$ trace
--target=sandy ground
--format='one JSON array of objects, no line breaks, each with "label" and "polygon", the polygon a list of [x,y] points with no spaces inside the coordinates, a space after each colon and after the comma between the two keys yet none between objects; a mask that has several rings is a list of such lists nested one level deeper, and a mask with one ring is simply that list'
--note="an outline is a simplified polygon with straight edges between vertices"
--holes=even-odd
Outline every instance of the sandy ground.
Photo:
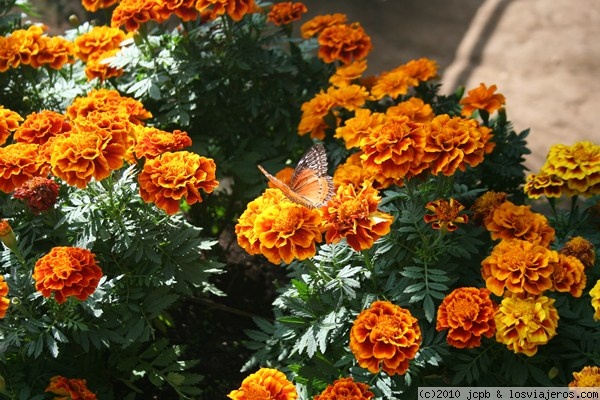
[{"label": "sandy ground", "polygon": [[498,91],[505,95],[507,113],[517,132],[530,127],[529,146],[533,153],[527,157],[526,164],[533,172],[540,168],[551,145],[561,143],[569,145],[581,140],[589,140],[600,145],[600,0],[594,0],[395,0],[306,0],[311,14],[338,12],[347,13],[349,21],[358,21],[372,37],[374,49],[369,58],[369,70],[375,73],[392,68],[413,58],[428,57],[438,61],[445,90],[449,92],[463,84],[468,90],[482,83],[498,85]]}]

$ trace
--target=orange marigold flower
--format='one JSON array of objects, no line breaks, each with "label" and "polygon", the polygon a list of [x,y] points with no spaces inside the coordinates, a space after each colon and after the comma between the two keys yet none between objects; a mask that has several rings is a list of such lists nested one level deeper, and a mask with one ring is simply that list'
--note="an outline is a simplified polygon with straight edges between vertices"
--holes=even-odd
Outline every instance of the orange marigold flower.
[{"label": "orange marigold flower", "polygon": [[497,87],[496,85],[492,85],[488,88],[484,83],[480,83],[479,87],[468,91],[466,98],[461,99],[459,104],[462,105],[461,114],[466,117],[470,117],[475,110],[484,110],[490,114],[499,109],[505,104],[505,98],[502,94],[496,93]]},{"label": "orange marigold flower", "polygon": [[8,285],[4,280],[4,276],[0,274],[0,319],[4,318],[8,309],[10,305],[10,301],[6,296],[8,295],[9,289]]},{"label": "orange marigold flower", "polygon": [[79,118],[73,121],[75,126],[73,133],[56,137],[52,143],[50,162],[53,174],[62,179],[68,184],[80,188],[85,188],[93,178],[98,182],[108,177],[112,171],[122,167],[127,147],[127,138],[131,127],[129,121],[113,114],[96,112],[90,114],[85,118]]},{"label": "orange marigold flower", "polygon": [[547,247],[555,240],[555,230],[550,226],[546,217],[542,214],[531,211],[531,206],[527,205],[516,205],[510,201],[506,201],[496,208],[485,226],[490,233],[493,240],[514,238],[524,240]]},{"label": "orange marigold flower", "polygon": [[414,358],[420,347],[422,339],[421,332],[417,319],[413,317],[409,311],[386,301],[375,301],[369,308],[362,311],[355,320],[350,332],[350,347],[360,366],[367,369],[374,374],[378,373],[382,370],[390,375],[403,374],[408,370],[410,360]]},{"label": "orange marigold flower", "polygon": [[421,81],[427,81],[437,76],[438,65],[436,61],[426,58],[419,58],[421,59],[411,60],[404,64],[399,67],[401,69],[410,77],[417,80],[417,84]]},{"label": "orange marigold flower", "polygon": [[321,139],[325,139],[325,131],[328,126],[324,119],[336,104],[335,99],[327,92],[321,91],[310,100],[304,103],[301,107],[302,114],[298,129],[298,133],[302,136],[308,133],[310,133],[311,138]]},{"label": "orange marigold flower", "polygon": [[118,28],[106,26],[94,26],[87,32],[82,34],[75,39],[74,42],[76,46],[76,56],[85,62],[90,57],[98,53],[103,53],[110,50],[120,48],[120,44],[129,36],[125,32]]},{"label": "orange marigold flower", "polygon": [[151,20],[158,21],[160,17],[158,9],[161,3],[157,0],[121,0],[117,6],[113,11],[111,19],[111,27],[116,28],[123,26],[129,32],[137,31],[141,25]]},{"label": "orange marigold flower", "polygon": [[112,78],[121,76],[123,73],[122,69],[110,66],[109,59],[115,56],[121,51],[118,47],[104,52],[99,52],[88,58],[85,69],[85,73],[88,80],[92,80],[96,78],[102,81]]},{"label": "orange marigold flower", "polygon": [[378,77],[376,79],[371,89],[371,93],[376,100],[380,100],[386,96],[389,96],[394,99],[400,96],[408,93],[409,87],[415,86],[419,82],[414,78],[410,77],[404,70],[398,68],[391,71],[383,73]]},{"label": "orange marigold flower", "polygon": [[368,137],[372,129],[384,123],[385,119],[385,114],[376,112],[372,112],[368,109],[356,109],[354,117],[350,118],[345,121],[344,125],[337,127],[334,136],[336,138],[344,139],[345,147],[349,149],[360,146],[360,142],[363,137]]},{"label": "orange marigold flower", "polygon": [[0,105],[0,146],[6,143],[7,140],[11,133],[19,127],[19,123],[24,120],[19,114],[11,110],[7,109]]},{"label": "orange marigold flower", "polygon": [[371,40],[359,23],[354,23],[350,25],[342,24],[334,25],[326,28],[319,34],[318,39],[319,46],[318,55],[325,63],[332,63],[337,60],[345,64],[349,64],[354,61],[364,59],[368,55],[372,48]]},{"label": "orange marigold flower", "polygon": [[26,65],[30,65],[41,49],[45,47],[45,40],[42,36],[46,27],[38,25],[32,25],[27,30],[21,29],[16,30],[6,37],[0,37],[0,72],[5,72],[10,68],[18,68],[21,64]]},{"label": "orange marigold flower", "polygon": [[487,191],[478,198],[475,201],[471,208],[473,215],[475,221],[482,221],[485,226],[492,219],[494,210],[504,203],[505,203],[508,194],[504,192]]},{"label": "orange marigold flower", "polygon": [[[293,174],[295,170],[293,167],[285,167],[275,174],[275,177],[280,181],[286,184],[290,184],[289,183]],[[276,186],[269,180],[267,183],[270,188],[276,188]]]},{"label": "orange marigold flower", "polygon": [[571,192],[566,187],[565,181],[554,175],[549,174],[542,172],[535,174],[529,174],[526,179],[526,183],[524,186],[524,191],[527,196],[532,199],[538,199],[542,196],[549,198],[560,198],[564,192],[567,193]]},{"label": "orange marigold flower", "polygon": [[428,223],[433,222],[432,227],[433,229],[451,232],[456,230],[458,228],[457,223],[468,223],[468,216],[465,214],[459,215],[465,208],[462,204],[455,199],[451,198],[449,202],[443,199],[439,199],[428,203],[425,208],[435,214],[426,214],[424,217],[425,222]]},{"label": "orange marigold flower", "polygon": [[547,343],[551,338],[555,336],[559,318],[558,312],[554,306],[554,299],[543,296],[531,298],[520,298],[516,296],[503,298],[495,317],[496,329],[496,341],[504,344],[515,353],[523,353],[530,357],[536,354],[539,346]]},{"label": "orange marigold flower", "polygon": [[554,175],[566,182],[567,186],[576,194],[581,194],[585,196],[592,196],[600,193],[600,146],[588,141],[580,141],[571,146],[559,144],[551,147],[547,156],[546,161],[541,170],[547,174]]},{"label": "orange marigold flower", "polygon": [[283,192],[278,189],[267,189],[263,194],[248,204],[246,209],[239,218],[235,228],[238,244],[247,252],[252,255],[260,254],[260,248],[259,233],[255,228],[256,217],[262,213],[265,209],[272,205],[280,203],[286,198]]},{"label": "orange marigold flower", "polygon": [[263,208],[256,218],[254,224],[254,233],[258,239],[260,251],[271,263],[276,264],[283,262],[290,264],[294,259],[303,260],[316,255],[316,243],[322,242],[321,225],[321,215],[318,209],[310,209],[287,200]]},{"label": "orange marigold flower", "polygon": [[166,21],[174,14],[183,21],[191,21],[195,20],[200,16],[199,11],[195,8],[197,0],[170,0],[159,3],[158,9],[159,17],[158,22],[162,22]]},{"label": "orange marigold flower", "polygon": [[596,320],[600,320],[600,279],[599,279],[594,286],[590,291],[589,294],[591,298],[591,304],[595,312],[594,315],[594,319]]},{"label": "orange marigold flower", "polygon": [[326,231],[326,243],[335,243],[345,238],[347,242],[354,250],[359,251],[371,248],[376,240],[389,233],[393,219],[391,215],[382,212],[377,209],[380,199],[377,190],[372,187],[370,182],[366,181],[358,191],[353,184],[339,186],[335,195],[330,201],[323,212],[324,227]]},{"label": "orange marigold flower", "polygon": [[87,388],[87,383],[85,379],[69,379],[62,376],[55,376],[50,379],[50,383],[45,391],[59,396],[61,397],[55,397],[55,400],[70,400],[68,399],[77,400],[96,400],[97,396]]},{"label": "orange marigold flower", "polygon": [[190,205],[201,202],[200,188],[206,193],[210,193],[220,184],[216,179],[216,166],[213,159],[208,158],[186,151],[178,151],[176,152],[166,152],[153,159],[146,160],[144,167],[138,176],[140,195],[145,202],[152,202],[169,214],[174,214],[178,211],[181,200],[185,200]]},{"label": "orange marigold flower", "polygon": [[63,134],[71,130],[71,125],[67,120],[65,115],[49,110],[44,110],[38,113],[34,112],[28,115],[25,120],[18,129],[14,132],[14,138],[17,142],[43,144],[52,137]]},{"label": "orange marigold flower", "polygon": [[481,272],[487,288],[500,297],[506,290],[516,294],[527,294],[538,295],[553,287],[552,279],[554,270],[554,264],[558,259],[558,253],[550,250],[543,246],[519,239],[507,239],[499,242],[493,249],[490,255],[481,262],[482,267]]},{"label": "orange marigold flower", "polygon": [[341,399],[348,400],[371,400],[375,395],[369,390],[369,386],[367,384],[359,382],[355,382],[351,376],[346,378],[341,378],[335,381],[330,385],[320,394],[314,397],[313,400],[337,400]]},{"label": "orange marigold flower", "polygon": [[344,64],[337,67],[335,73],[329,78],[329,82],[333,85],[337,87],[344,87],[349,85],[360,80],[362,74],[367,68],[367,60],[364,59],[355,61],[349,64]]},{"label": "orange marigold flower", "polygon": [[99,11],[97,10],[107,8],[118,2],[120,0],[82,0],[82,5],[87,11],[94,12]]},{"label": "orange marigold flower", "polygon": [[321,15],[317,16],[310,20],[304,23],[301,27],[301,38],[307,39],[318,35],[324,30],[329,27],[340,24],[344,24],[348,21],[346,15],[338,13],[331,14]]},{"label": "orange marigold flower", "polygon": [[231,391],[228,395],[229,398],[235,400],[294,400],[298,397],[295,386],[287,378],[282,372],[275,369],[267,368],[260,368],[257,372],[250,375],[243,380],[240,389]]},{"label": "orange marigold flower", "polygon": [[412,96],[411,98],[394,106],[389,107],[386,111],[386,116],[406,116],[415,122],[426,123],[431,121],[434,117],[433,109],[430,105],[425,103],[420,99]]},{"label": "orange marigold flower", "polygon": [[278,26],[286,25],[292,22],[301,18],[308,10],[304,4],[300,2],[283,2],[273,4],[267,17],[267,21],[269,21]]},{"label": "orange marigold flower", "polygon": [[210,11],[210,20],[214,19],[221,15],[226,14],[230,16],[235,21],[239,21],[248,13],[255,11],[255,5],[254,0],[197,0],[195,8],[202,13],[203,12]]},{"label": "orange marigold flower", "polygon": [[45,255],[36,262],[33,273],[33,278],[35,281],[36,288],[44,297],[49,298],[53,292],[56,301],[60,304],[64,303],[68,297],[73,296],[84,302],[96,289],[102,276],[102,269],[96,264],[95,256],[92,252],[86,249],[74,247],[54,247]]},{"label": "orange marigold flower", "polygon": [[106,89],[93,89],[84,97],[79,97],[75,98],[71,105],[67,107],[66,114],[72,121],[78,117],[86,117],[94,111],[107,112],[128,116],[130,121],[135,124],[140,124],[145,120],[152,117],[151,113],[145,109],[142,103],[132,98],[121,96],[118,91]]},{"label": "orange marigold flower", "polygon": [[574,380],[567,385],[570,387],[600,387],[600,367],[596,366],[586,366],[578,372],[573,372],[573,376]]},{"label": "orange marigold flower", "polygon": [[483,288],[467,287],[463,287],[454,290],[444,298],[438,310],[436,325],[436,330],[440,331],[448,329],[447,340],[448,344],[457,348],[472,348],[480,346],[482,336],[489,338],[493,336],[496,329],[494,317],[498,307],[490,297],[490,290]]},{"label": "orange marigold flower", "polygon": [[185,131],[175,130],[171,133],[153,127],[137,126],[136,129],[138,138],[133,150],[136,158],[140,159],[144,157],[147,159],[155,158],[161,154],[168,151],[172,152],[181,150],[192,145],[192,140]]},{"label": "orange marigold flower", "polygon": [[594,246],[591,242],[580,236],[570,238],[559,252],[564,255],[573,256],[581,261],[585,268],[590,268],[595,265],[596,258],[596,254]]},{"label": "orange marigold flower", "polygon": [[569,292],[574,297],[581,297],[582,294],[587,282],[587,278],[584,271],[585,267],[577,258],[558,253],[558,261],[553,263],[554,267],[553,280],[554,285],[552,289],[561,292]]},{"label": "orange marigold flower", "polygon": [[13,251],[17,250],[17,242],[16,237],[8,220],[4,219],[0,219],[0,241],[9,249]]},{"label": "orange marigold flower", "polygon": [[58,36],[52,37],[43,36],[42,39],[41,45],[33,55],[30,61],[30,65],[35,68],[38,68],[45,65],[57,70],[62,68],[65,64],[74,62],[75,46],[73,43],[68,40]]},{"label": "orange marigold flower", "polygon": [[374,174],[380,174],[384,177],[398,180],[408,178],[417,175],[427,168],[428,164],[423,162],[427,135],[426,126],[412,121],[405,116],[387,118],[385,122],[372,128],[368,136],[363,136],[360,142],[360,146],[363,153],[361,157],[363,166]]},{"label": "orange marigold flower", "polygon": [[16,189],[13,194],[13,198],[24,200],[26,204],[32,211],[36,215],[53,207],[56,202],[58,197],[59,185],[51,179],[43,177],[33,177],[27,181],[21,186]]},{"label": "orange marigold flower", "polygon": [[40,175],[42,166],[38,156],[38,145],[26,143],[14,143],[4,147],[0,147],[0,191],[6,193],[10,193],[16,188],[24,184],[31,177]]},{"label": "orange marigold flower", "polygon": [[447,176],[451,176],[458,169],[465,171],[467,165],[474,167],[482,162],[487,142],[490,138],[487,133],[482,132],[478,123],[474,120],[469,120],[459,117],[451,117],[446,114],[442,114],[435,117],[429,124],[430,130],[425,147],[424,161],[430,164],[431,172],[435,175],[441,173]]},{"label": "orange marigold flower", "polygon": [[354,84],[346,86],[337,88],[333,87],[328,88],[327,93],[335,100],[335,106],[344,108],[351,111],[355,111],[364,105],[370,96],[365,87]]},{"label": "orange marigold flower", "polygon": [[361,187],[365,181],[371,178],[371,174],[362,167],[361,158],[361,152],[355,152],[347,158],[345,163],[338,165],[333,175],[334,186],[338,187],[345,184],[351,184],[355,187]]}]

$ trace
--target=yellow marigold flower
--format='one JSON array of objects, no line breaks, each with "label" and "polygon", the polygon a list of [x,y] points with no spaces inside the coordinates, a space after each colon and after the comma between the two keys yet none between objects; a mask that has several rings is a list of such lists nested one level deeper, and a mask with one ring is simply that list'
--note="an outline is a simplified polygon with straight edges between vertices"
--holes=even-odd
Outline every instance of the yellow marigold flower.
[{"label": "yellow marigold flower", "polygon": [[475,201],[471,208],[473,215],[475,221],[482,221],[484,226],[492,219],[494,210],[505,202],[508,194],[504,192],[487,191],[478,198]]},{"label": "yellow marigold flower", "polygon": [[49,110],[44,110],[38,113],[34,112],[28,115],[25,120],[18,129],[14,132],[14,138],[17,142],[28,143],[43,144],[53,137],[71,131],[71,125],[67,120],[65,115]]},{"label": "yellow marigold flower", "polygon": [[585,267],[577,258],[558,253],[558,261],[553,263],[554,267],[553,280],[553,290],[560,292],[569,292],[574,297],[581,297],[582,294],[587,282],[587,278],[584,271]]},{"label": "yellow marigold flower", "polygon": [[467,165],[474,167],[482,162],[487,142],[490,138],[487,132],[482,132],[478,123],[474,120],[469,120],[459,117],[451,117],[446,114],[442,114],[435,117],[430,123],[430,130],[425,147],[424,161],[430,164],[430,170],[435,175],[441,173],[449,177],[458,170],[465,171]]},{"label": "yellow marigold flower", "polygon": [[374,174],[379,173],[384,177],[399,180],[408,178],[417,175],[427,168],[428,164],[422,161],[425,155],[425,149],[427,134],[426,126],[412,121],[405,116],[387,118],[385,122],[372,128],[369,136],[363,136],[360,142],[360,146],[363,153],[361,157],[363,166]]},{"label": "yellow marigold flower", "polygon": [[558,259],[558,253],[550,250],[543,246],[519,239],[507,239],[499,242],[493,249],[490,255],[481,262],[481,272],[487,288],[500,297],[506,290],[516,294],[525,294],[538,295],[553,287],[552,279],[554,270],[554,264]]},{"label": "yellow marigold flower", "polygon": [[307,39],[318,35],[324,30],[329,27],[340,24],[344,24],[348,21],[346,15],[338,13],[333,14],[319,15],[308,21],[301,26],[301,38]]},{"label": "yellow marigold flower", "polygon": [[7,109],[0,105],[0,146],[4,145],[11,133],[15,131],[19,127],[19,123],[24,120],[19,114],[11,110]]},{"label": "yellow marigold flower", "polygon": [[323,217],[327,243],[335,243],[345,238],[347,242],[354,250],[359,251],[371,248],[375,241],[389,232],[394,218],[390,215],[377,210],[380,199],[377,190],[372,187],[370,182],[366,181],[358,191],[353,184],[339,186],[336,193],[323,212]]},{"label": "yellow marigold flower", "polygon": [[590,291],[589,294],[591,298],[591,304],[595,312],[594,315],[594,319],[596,320],[600,320],[600,279],[599,279],[594,286]]},{"label": "yellow marigold flower", "polygon": [[192,145],[192,140],[185,131],[175,130],[171,133],[152,127],[138,126],[135,128],[138,138],[133,150],[134,155],[138,159],[144,158],[149,159],[155,158],[161,154],[168,151],[172,152],[181,150]]},{"label": "yellow marigold flower", "polygon": [[544,296],[532,298],[521,298],[515,296],[503,298],[495,318],[496,328],[496,341],[504,344],[515,353],[522,353],[531,357],[537,353],[538,346],[546,344],[555,335],[558,324],[559,316],[554,304],[555,300]]},{"label": "yellow marigold flower", "polygon": [[487,221],[485,227],[490,233],[493,240],[514,238],[524,240],[547,247],[555,240],[555,230],[550,226],[546,217],[542,214],[531,211],[531,206],[527,205],[516,205],[510,201],[506,201],[493,211],[491,218]]},{"label": "yellow marigold flower", "polygon": [[100,81],[104,81],[108,79],[121,76],[123,73],[122,69],[110,66],[109,61],[110,58],[116,56],[120,51],[119,47],[103,52],[94,54],[93,56],[89,57],[86,64],[85,73],[88,80],[99,79]]},{"label": "yellow marigold flower", "polygon": [[309,209],[285,199],[284,201],[271,205],[263,209],[256,217],[254,225],[254,232],[260,244],[260,251],[272,264],[279,264],[283,261],[289,265],[294,259],[303,260],[316,255],[316,243],[322,242],[321,225],[321,216],[318,209]]},{"label": "yellow marigold flower", "polygon": [[437,75],[438,65],[436,61],[426,58],[419,58],[421,59],[411,60],[404,64],[399,67],[401,69],[410,77],[417,80],[418,82],[422,82],[427,81],[436,77]]},{"label": "yellow marigold flower", "polygon": [[329,78],[329,82],[333,85],[340,88],[347,86],[355,82],[358,82],[362,76],[362,74],[367,68],[367,60],[364,59],[355,61],[349,64],[343,64],[337,67],[335,73]]},{"label": "yellow marigold flower", "polygon": [[298,397],[295,386],[290,382],[282,372],[275,369],[267,368],[260,368],[257,372],[250,375],[243,380],[240,389],[231,391],[228,395],[229,398],[235,400],[294,400]]},{"label": "yellow marigold flower", "polygon": [[87,11],[94,12],[99,11],[97,10],[107,8],[118,2],[120,0],[82,0],[82,5]]},{"label": "yellow marigold flower", "polygon": [[588,141],[576,142],[573,146],[568,146],[560,144],[552,146],[549,151],[545,164],[542,167],[542,171],[548,174],[555,175],[566,182],[568,188],[578,194],[589,196],[600,194],[600,146]]},{"label": "yellow marigold flower", "polygon": [[439,307],[436,322],[436,331],[448,330],[447,339],[448,344],[457,348],[472,348],[481,346],[481,337],[491,338],[494,334],[496,329],[494,317],[498,307],[490,297],[490,291],[484,288],[466,287],[456,289],[445,297]]},{"label": "yellow marigold flower", "polygon": [[51,179],[43,177],[33,177],[27,181],[21,186],[16,189],[13,194],[14,198],[24,200],[31,211],[36,215],[40,213],[48,210],[54,206],[58,198],[59,190],[59,185]]},{"label": "yellow marigold flower", "polygon": [[17,68],[22,64],[29,65],[33,57],[37,55],[39,48],[44,46],[42,37],[45,27],[38,25],[33,25],[26,30],[22,29],[16,30],[6,37],[0,37],[0,72],[5,72],[10,68]]},{"label": "yellow marigold flower", "polygon": [[10,305],[10,301],[6,296],[8,295],[9,289],[8,285],[4,280],[4,276],[0,274],[0,319],[3,319],[6,315],[6,313]]},{"label": "yellow marigold flower", "polygon": [[355,382],[351,376],[346,378],[341,378],[335,381],[330,385],[320,394],[314,397],[313,400],[371,400],[375,395],[369,390],[369,386],[367,384],[359,382]]},{"label": "yellow marigold flower", "polygon": [[53,174],[62,179],[68,184],[80,188],[85,188],[93,178],[98,182],[108,177],[112,171],[121,168],[124,163],[124,158],[127,148],[127,140],[131,127],[129,121],[114,114],[96,112],[88,114],[87,118],[78,118],[74,121],[74,129],[72,134],[58,136],[53,140],[51,149],[50,162]]},{"label": "yellow marigold flower", "polygon": [[78,58],[85,62],[90,57],[98,53],[103,53],[110,50],[120,48],[120,44],[129,36],[125,32],[120,29],[107,26],[94,26],[87,32],[82,34],[75,39],[74,42],[76,46],[76,54]]},{"label": "yellow marigold flower", "polygon": [[505,103],[505,97],[499,93],[495,93],[497,89],[497,85],[492,85],[488,88],[484,83],[480,83],[479,87],[468,91],[466,98],[461,99],[459,104],[462,105],[461,114],[466,117],[470,117],[475,110],[484,110],[491,114],[502,107]]},{"label": "yellow marigold flower", "polygon": [[455,199],[451,198],[449,202],[447,200],[441,199],[427,203],[428,204],[424,207],[435,214],[427,214],[424,216],[424,220],[427,224],[433,222],[432,227],[433,229],[451,232],[456,230],[458,228],[457,223],[468,223],[468,215],[459,213],[465,209],[465,207]]},{"label": "yellow marigold flower", "polygon": [[132,98],[121,96],[118,91],[106,89],[93,89],[84,97],[79,97],[75,98],[71,105],[67,107],[66,114],[72,121],[79,117],[87,117],[92,111],[109,112],[129,117],[130,122],[136,124],[140,124],[145,120],[152,117],[151,113],[145,109],[142,103]]},{"label": "yellow marigold flower", "polygon": [[574,380],[567,385],[570,387],[600,387],[600,367],[596,366],[586,366],[578,372],[573,372],[573,376]]},{"label": "yellow marigold flower", "polygon": [[368,109],[356,109],[354,117],[350,118],[345,121],[344,125],[337,127],[334,136],[336,138],[344,139],[345,147],[349,149],[360,146],[361,139],[370,135],[371,129],[384,123],[385,119],[385,114],[376,112],[372,112]]},{"label": "yellow marigold flower", "polygon": [[53,376],[50,380],[49,384],[45,391],[59,396],[61,397],[55,397],[55,400],[59,399],[64,400],[74,399],[81,400],[96,400],[97,396],[87,388],[87,383],[85,379],[69,379],[62,376]]},{"label": "yellow marigold flower", "polygon": [[304,103],[301,107],[302,114],[298,129],[298,133],[302,136],[308,133],[310,133],[311,138],[321,139],[325,139],[325,131],[327,127],[324,117],[328,115],[332,108],[336,106],[336,100],[327,92],[322,91],[310,100]]},{"label": "yellow marigold flower", "polygon": [[16,237],[8,220],[4,219],[0,219],[0,240],[6,247],[12,251],[17,251],[17,242]]},{"label": "yellow marigold flower", "polygon": [[53,292],[55,300],[60,304],[64,303],[68,297],[73,296],[84,302],[96,289],[102,276],[102,269],[96,264],[95,256],[92,252],[86,249],[74,247],[54,247],[45,255],[36,262],[32,276],[35,281],[36,288],[44,297],[49,298]]},{"label": "yellow marigold flower", "polygon": [[338,88],[334,87],[328,88],[327,93],[334,99],[336,107],[342,107],[350,111],[354,111],[361,108],[369,98],[369,94],[364,86],[354,84]]},{"label": "yellow marigold flower", "polygon": [[140,195],[145,202],[152,202],[169,214],[175,214],[179,209],[181,200],[185,200],[190,205],[203,201],[199,191],[201,189],[206,193],[210,193],[220,184],[215,178],[216,167],[214,160],[186,151],[178,151],[176,152],[166,152],[153,159],[146,160],[143,169],[138,176]]},{"label": "yellow marigold flower", "polygon": [[235,21],[239,21],[248,13],[255,11],[255,5],[254,0],[197,0],[195,8],[201,12],[210,11],[210,20],[214,19],[221,15],[226,14],[231,17]]},{"label": "yellow marigold flower", "polygon": [[338,187],[344,184],[351,184],[355,187],[361,187],[365,181],[371,178],[371,175],[362,167],[361,158],[361,152],[356,152],[349,156],[343,164],[338,165],[333,175],[334,186]]},{"label": "yellow marigold flower", "polygon": [[16,188],[24,184],[31,177],[40,175],[42,166],[38,156],[38,145],[26,143],[14,143],[4,147],[0,147],[0,191],[6,193],[10,193]]},{"label": "yellow marigold flower", "polygon": [[326,28],[319,34],[318,39],[319,46],[318,55],[325,63],[332,63],[338,60],[345,64],[349,64],[354,61],[364,59],[368,55],[372,48],[371,39],[365,32],[359,23],[354,23],[350,25],[342,24],[333,25]]},{"label": "yellow marigold flower", "polygon": [[591,242],[580,236],[570,238],[559,252],[562,254],[575,257],[581,261],[585,268],[590,268],[595,265],[596,258],[596,254],[594,246]]},{"label": "yellow marigold flower", "polygon": [[256,217],[262,213],[267,208],[272,205],[285,201],[286,197],[282,191],[278,189],[267,189],[263,194],[248,204],[246,209],[239,218],[235,228],[238,244],[247,252],[252,255],[260,254],[260,248],[259,233],[255,228]]},{"label": "yellow marigold flower", "polygon": [[540,172],[536,174],[529,174],[526,179],[526,183],[524,187],[524,191],[527,196],[532,199],[538,199],[542,196],[549,198],[561,198],[563,191],[570,192],[566,186],[564,181],[555,175],[548,174],[544,172]]},{"label": "yellow marigold flower", "polygon": [[269,21],[278,26],[286,25],[292,22],[301,18],[308,10],[304,4],[300,2],[283,2],[273,4],[267,17],[267,21]]},{"label": "yellow marigold flower", "polygon": [[431,121],[434,117],[433,109],[430,105],[425,103],[420,99],[412,96],[411,98],[394,106],[389,107],[386,111],[386,116],[408,116],[413,122],[427,123]]},{"label": "yellow marigold flower", "polygon": [[411,77],[402,69],[394,69],[394,70],[381,74],[376,80],[371,89],[371,93],[376,100],[380,100],[386,96],[388,96],[394,99],[400,96],[408,93],[409,87],[415,86],[418,82],[417,80]]},{"label": "yellow marigold flower", "polygon": [[383,370],[389,375],[404,374],[408,369],[410,360],[414,358],[420,347],[422,339],[421,332],[417,319],[413,317],[409,311],[386,301],[375,301],[369,308],[362,311],[355,320],[350,332],[350,348],[361,367],[368,369],[371,373],[376,374]]}]

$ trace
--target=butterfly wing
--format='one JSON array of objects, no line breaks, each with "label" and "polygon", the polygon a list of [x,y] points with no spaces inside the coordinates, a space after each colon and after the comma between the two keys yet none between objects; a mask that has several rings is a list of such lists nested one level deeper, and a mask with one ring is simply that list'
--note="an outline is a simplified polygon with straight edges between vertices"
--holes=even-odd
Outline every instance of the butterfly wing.
[{"label": "butterfly wing", "polygon": [[288,185],[287,185],[266,171],[262,166],[258,165],[258,167],[264,175],[292,201],[309,208],[319,208],[326,204],[330,198],[334,195],[333,182],[331,177],[327,175],[327,159],[324,147],[320,144],[315,144],[309,149],[301,159],[296,167]]}]

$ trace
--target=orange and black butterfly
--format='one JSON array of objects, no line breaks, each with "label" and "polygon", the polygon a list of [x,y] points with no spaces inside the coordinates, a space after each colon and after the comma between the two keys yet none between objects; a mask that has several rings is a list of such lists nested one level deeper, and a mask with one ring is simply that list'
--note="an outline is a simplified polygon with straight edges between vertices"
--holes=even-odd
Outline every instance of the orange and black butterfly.
[{"label": "orange and black butterfly", "polygon": [[308,208],[319,208],[325,205],[331,198],[334,194],[334,189],[332,177],[327,175],[327,159],[325,150],[322,144],[315,144],[305,153],[298,163],[288,185],[270,174],[260,165],[257,166],[265,176],[292,201]]}]

